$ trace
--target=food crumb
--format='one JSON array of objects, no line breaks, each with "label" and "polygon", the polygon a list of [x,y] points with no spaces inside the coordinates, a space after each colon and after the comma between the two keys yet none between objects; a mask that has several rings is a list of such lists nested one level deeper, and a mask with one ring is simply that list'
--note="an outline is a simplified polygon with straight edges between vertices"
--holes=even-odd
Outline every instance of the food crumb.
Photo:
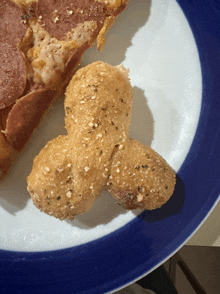
[{"label": "food crumb", "polygon": [[71,198],[72,194],[71,190],[70,192],[69,190],[66,195],[68,198]]}]

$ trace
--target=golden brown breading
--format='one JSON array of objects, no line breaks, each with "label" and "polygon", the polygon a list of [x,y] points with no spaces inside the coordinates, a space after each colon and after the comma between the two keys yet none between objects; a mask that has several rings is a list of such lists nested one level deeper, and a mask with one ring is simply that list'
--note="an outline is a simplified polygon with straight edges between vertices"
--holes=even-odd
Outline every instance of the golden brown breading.
[{"label": "golden brown breading", "polygon": [[95,200],[100,193],[100,190],[96,191],[95,190],[87,189],[87,193],[79,193],[75,188],[76,175],[77,168],[71,158],[69,144],[68,136],[59,136],[48,143],[34,159],[33,170],[28,177],[28,190],[36,207],[48,214],[60,219],[73,219],[75,215],[83,213],[92,207]]},{"label": "golden brown breading", "polygon": [[119,150],[114,154],[112,162],[110,179],[107,185],[112,196],[116,199],[117,203],[127,209],[134,209],[138,208],[152,210],[161,207],[166,202],[167,202],[173,193],[176,180],[173,172],[171,168],[164,159],[151,148],[140,143],[140,141],[128,139],[121,150]]},{"label": "golden brown breading", "polygon": [[[130,123],[132,100],[132,89],[125,69],[111,66],[101,62],[96,62],[79,70],[72,79],[67,89],[65,103],[67,136],[61,136],[53,140],[47,144],[35,159],[32,171],[28,178],[28,189],[36,206],[43,211],[60,219],[68,218],[72,219],[75,215],[83,213],[90,208],[105,186],[110,173],[111,161],[113,152],[126,140]],[[60,169],[63,173],[57,173]]]},{"label": "golden brown breading", "polygon": [[[173,194],[175,183],[175,176],[171,168],[162,157],[149,147],[145,146],[138,141],[129,139],[129,129],[132,105],[132,89],[128,76],[128,71],[122,66],[114,67],[102,62],[95,62],[78,71],[72,79],[67,88],[65,102],[65,119],[68,136],[61,136],[51,141],[40,153],[35,159],[33,168],[28,180],[28,189],[36,206],[45,212],[60,219],[68,218],[73,219],[75,215],[81,214],[89,209],[106,185],[118,203],[127,209],[153,209],[161,207]],[[62,173],[58,173],[60,169]]]},{"label": "golden brown breading", "polygon": [[[72,79],[66,91],[65,107],[66,115],[65,121],[67,130],[71,144],[73,155],[72,157],[78,168],[78,173],[81,175],[78,180],[79,187],[83,186],[85,179],[91,184],[89,185],[94,187],[106,185],[106,180],[109,174],[112,154],[117,145],[121,144],[127,137],[130,123],[132,102],[132,88],[127,77],[117,68],[102,62],[96,62],[79,70]],[[85,175],[85,169],[89,170]]]}]

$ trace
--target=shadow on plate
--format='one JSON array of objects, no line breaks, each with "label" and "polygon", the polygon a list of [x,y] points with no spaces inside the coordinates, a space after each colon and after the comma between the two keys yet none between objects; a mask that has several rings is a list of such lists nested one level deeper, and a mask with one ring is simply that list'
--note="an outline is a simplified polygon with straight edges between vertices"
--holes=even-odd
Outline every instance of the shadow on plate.
[{"label": "shadow on plate", "polygon": [[153,118],[152,113],[147,103],[147,99],[144,94],[143,90],[142,90],[135,86],[134,88],[133,86],[133,106],[132,111],[131,124],[129,130],[129,135],[132,139],[136,139],[142,143],[148,146],[150,146],[152,142],[153,138],[154,130],[154,122]]},{"label": "shadow on plate", "polygon": [[107,224],[109,223],[115,218],[119,215],[127,213],[127,210],[124,209],[117,204],[114,199],[109,192],[105,191],[101,195],[97,200],[91,209],[85,213],[81,215],[77,216],[76,221],[65,221],[75,227],[76,226],[83,229],[88,228],[93,228],[98,226],[99,225]]},{"label": "shadow on plate", "polygon": [[100,54],[95,45],[89,50],[85,53],[80,66],[84,66],[92,62],[97,61],[101,61],[106,62],[113,65],[118,65],[124,61],[127,49],[129,47],[132,45],[132,39],[139,29],[145,25],[149,18],[151,5],[152,0],[130,0],[126,8],[121,15],[118,16],[114,25],[108,32],[106,36],[106,42],[103,50]]},{"label": "shadow on plate", "polygon": [[[128,213],[128,211],[119,206],[115,201],[111,194],[106,191],[102,193],[102,194],[91,209],[87,212],[79,216],[73,221],[67,221],[67,223],[82,229],[88,229],[96,227],[99,225],[106,224],[110,223],[113,219],[120,215]],[[160,208],[155,210],[149,211],[145,211],[141,213],[141,210],[133,210],[132,213],[137,216],[141,219],[147,222],[154,222],[162,220],[174,215],[181,213],[185,198],[185,187],[183,182],[180,177],[176,175],[177,180],[174,192],[172,196],[169,201]]]},{"label": "shadow on plate", "polygon": [[183,206],[185,198],[185,185],[177,173],[176,178],[176,184],[174,192],[172,196],[167,203],[162,206],[161,208],[154,210],[149,211],[147,210],[140,214],[138,217],[143,220],[147,222],[154,222],[165,219],[173,215],[176,215],[181,213]]}]

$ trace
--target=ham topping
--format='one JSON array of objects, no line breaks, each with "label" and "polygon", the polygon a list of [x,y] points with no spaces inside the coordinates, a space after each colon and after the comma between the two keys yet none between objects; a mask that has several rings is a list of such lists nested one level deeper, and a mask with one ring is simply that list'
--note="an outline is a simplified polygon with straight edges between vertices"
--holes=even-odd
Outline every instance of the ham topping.
[{"label": "ham topping", "polygon": [[29,10],[30,12],[35,18],[44,28],[51,36],[55,37],[60,40],[73,28],[76,28],[78,24],[83,23],[89,21],[97,22],[97,30],[99,31],[105,19],[105,14],[104,10],[105,4],[97,2],[93,0],[62,0],[62,6],[59,0],[40,0],[36,3],[33,3]]},{"label": "ham topping", "polygon": [[26,84],[26,67],[21,52],[15,47],[11,45],[2,43],[0,46],[0,110],[12,104],[21,96],[24,91]]},{"label": "ham topping", "polygon": [[22,10],[15,4],[12,1],[8,0],[0,0],[0,43],[7,43],[13,46],[17,46],[18,42],[23,38],[26,32],[27,28],[25,24],[22,20]]}]

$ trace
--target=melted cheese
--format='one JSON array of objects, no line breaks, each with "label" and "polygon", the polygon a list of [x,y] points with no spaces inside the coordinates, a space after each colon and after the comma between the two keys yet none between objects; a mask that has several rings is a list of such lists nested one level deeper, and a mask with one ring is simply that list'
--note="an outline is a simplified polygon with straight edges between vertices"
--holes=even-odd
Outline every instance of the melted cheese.
[{"label": "melted cheese", "polygon": [[54,89],[59,86],[59,81],[63,72],[64,72],[66,63],[68,59],[74,50],[80,47],[86,43],[91,41],[92,37],[97,26],[96,22],[90,21],[79,24],[76,28],[75,28],[68,32],[64,40],[59,40],[52,36],[47,32],[43,28],[38,22],[32,26],[33,36],[33,41],[34,45],[28,52],[28,57],[31,61],[32,66],[34,71],[34,76],[33,80],[37,83],[42,83],[48,87]]}]

